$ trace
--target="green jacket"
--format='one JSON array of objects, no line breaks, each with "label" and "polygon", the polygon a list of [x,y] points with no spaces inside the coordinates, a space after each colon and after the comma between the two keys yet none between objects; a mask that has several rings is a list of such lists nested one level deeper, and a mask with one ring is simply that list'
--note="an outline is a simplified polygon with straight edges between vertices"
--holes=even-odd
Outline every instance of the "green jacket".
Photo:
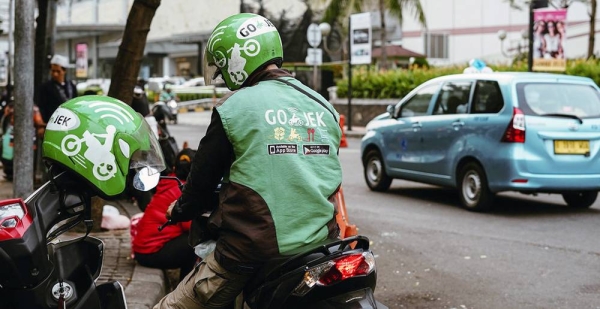
[{"label": "green jacket", "polygon": [[212,221],[219,226],[219,237],[216,254],[236,261],[251,262],[262,262],[266,259],[338,234],[334,206],[329,200],[339,188],[342,180],[342,173],[338,155],[341,133],[338,113],[322,96],[290,77],[280,78],[292,83],[321,102],[320,103],[286,83],[276,80],[262,81],[251,87],[242,88],[220,102],[216,108],[227,136],[233,147],[234,158],[220,194],[220,205]]}]

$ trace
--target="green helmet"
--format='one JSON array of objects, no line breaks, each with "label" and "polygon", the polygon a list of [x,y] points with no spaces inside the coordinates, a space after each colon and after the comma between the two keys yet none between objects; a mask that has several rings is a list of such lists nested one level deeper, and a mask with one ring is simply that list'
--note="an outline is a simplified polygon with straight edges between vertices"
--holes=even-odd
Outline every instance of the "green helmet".
[{"label": "green helmet", "polygon": [[145,167],[150,167],[152,171],[159,172],[165,168],[164,159],[158,142],[147,122],[128,105],[116,99],[105,96],[92,96],[75,98],[64,103],[53,113],[47,125],[42,146],[43,158],[51,162],[56,162],[68,170],[86,179],[95,191],[102,196],[109,197],[117,196],[125,190],[127,175],[130,169],[138,171]]},{"label": "green helmet", "polygon": [[204,60],[204,74],[206,85],[214,84],[217,76],[221,75],[225,83],[230,90],[238,90],[249,76],[258,69],[272,62],[280,66],[283,60],[283,50],[280,36],[275,26],[266,18],[259,15],[247,13],[242,13],[228,17],[216,26],[208,40],[205,51]]}]

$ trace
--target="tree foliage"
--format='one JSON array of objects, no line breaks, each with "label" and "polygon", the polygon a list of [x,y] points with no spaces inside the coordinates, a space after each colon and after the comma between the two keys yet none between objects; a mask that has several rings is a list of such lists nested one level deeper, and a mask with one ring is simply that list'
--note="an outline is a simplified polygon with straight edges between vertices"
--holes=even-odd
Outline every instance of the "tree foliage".
[{"label": "tree foliage", "polygon": [[385,11],[389,12],[392,17],[394,17],[402,24],[407,9],[417,21],[426,29],[427,25],[425,14],[422,6],[420,0],[311,0],[310,2],[316,5],[326,3],[326,7],[323,18],[323,21],[333,25],[337,24],[341,25],[342,32],[346,41],[348,36],[347,30],[348,26],[348,19],[351,14],[359,12],[372,11],[378,11],[380,16],[380,30],[381,28],[380,37],[382,51],[382,55],[380,63],[380,68],[387,68],[387,52],[385,48],[387,41]]}]

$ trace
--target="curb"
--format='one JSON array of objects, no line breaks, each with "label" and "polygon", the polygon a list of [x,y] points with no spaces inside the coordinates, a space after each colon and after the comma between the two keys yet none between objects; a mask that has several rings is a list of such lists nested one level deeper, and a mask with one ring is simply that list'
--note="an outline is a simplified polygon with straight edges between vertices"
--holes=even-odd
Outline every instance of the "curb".
[{"label": "curb", "polygon": [[357,131],[345,131],[345,135],[348,137],[357,138],[362,138],[365,134],[365,132]]},{"label": "curb", "polygon": [[[167,277],[164,269],[151,268],[142,266],[135,261],[129,261],[133,263],[133,274],[124,289],[127,305],[129,309],[150,309],[162,299],[167,294]],[[134,204],[123,200],[117,200],[112,202],[118,207],[124,211],[129,218],[135,214],[141,212],[139,208]]]},{"label": "curb", "polygon": [[136,263],[131,280],[125,289],[125,293],[128,309],[149,309],[159,302],[166,293],[166,278],[164,270],[141,266]]},{"label": "curb", "polygon": [[180,108],[178,111],[178,113],[182,113],[195,112],[209,111],[212,110],[212,107],[195,107],[193,108]]}]

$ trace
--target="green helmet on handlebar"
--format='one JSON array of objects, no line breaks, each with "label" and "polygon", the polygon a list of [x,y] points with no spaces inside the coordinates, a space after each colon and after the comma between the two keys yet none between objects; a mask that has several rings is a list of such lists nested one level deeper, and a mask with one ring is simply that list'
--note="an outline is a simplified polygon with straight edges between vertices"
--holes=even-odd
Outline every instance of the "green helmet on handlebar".
[{"label": "green helmet on handlebar", "polygon": [[272,63],[281,66],[283,59],[283,50],[280,36],[275,26],[266,18],[259,15],[247,13],[241,13],[226,18],[216,26],[208,40],[203,60],[205,84],[209,85],[214,84],[217,77],[221,75],[227,87],[231,90],[238,90],[251,74],[261,68]]},{"label": "green helmet on handlebar", "polygon": [[52,115],[47,125],[42,147],[43,158],[52,163],[58,163],[69,171],[74,173],[84,178],[98,194],[104,197],[113,197],[122,193],[127,186],[126,179],[131,168],[137,172],[146,167],[151,171],[158,173],[165,168],[163,156],[158,142],[147,122],[128,105],[116,99],[105,96],[84,96],[67,101],[61,105]]}]

